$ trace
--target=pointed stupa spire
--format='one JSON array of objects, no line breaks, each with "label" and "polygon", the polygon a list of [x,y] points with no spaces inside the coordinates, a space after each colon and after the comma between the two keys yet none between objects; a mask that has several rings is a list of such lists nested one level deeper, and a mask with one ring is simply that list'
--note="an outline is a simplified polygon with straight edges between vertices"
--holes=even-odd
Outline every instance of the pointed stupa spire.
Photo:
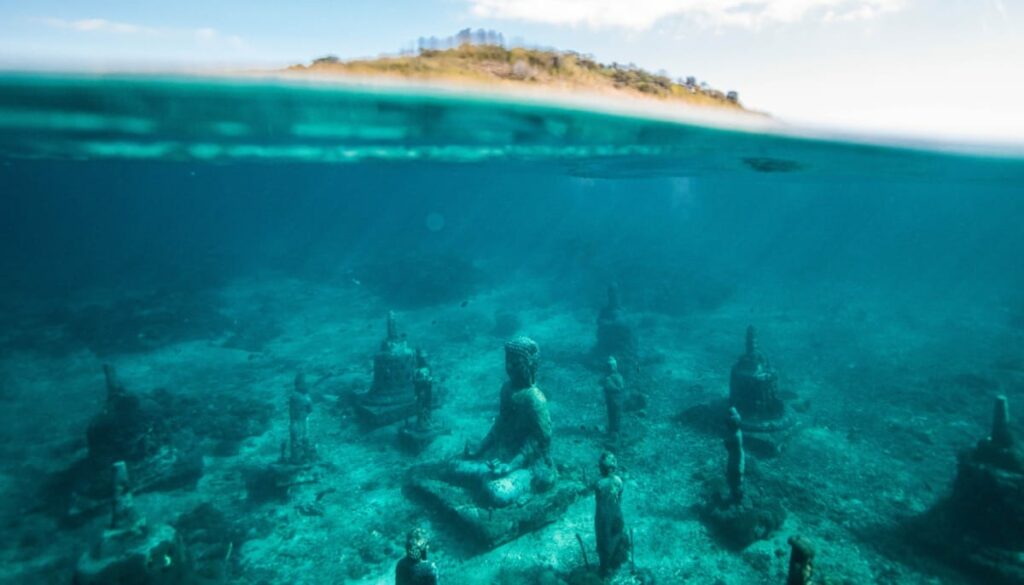
[{"label": "pointed stupa spire", "polygon": [[1013,440],[1009,425],[1009,418],[1008,401],[1006,395],[998,395],[995,400],[991,436],[992,441],[997,447],[1004,448],[1008,448],[1012,446]]},{"label": "pointed stupa spire", "polygon": [[749,325],[746,331],[746,355],[750,356],[755,355],[758,351],[757,330],[753,325]]},{"label": "pointed stupa spire", "polygon": [[394,311],[389,311],[387,317],[387,340],[394,341],[398,339],[398,334],[395,314]]}]

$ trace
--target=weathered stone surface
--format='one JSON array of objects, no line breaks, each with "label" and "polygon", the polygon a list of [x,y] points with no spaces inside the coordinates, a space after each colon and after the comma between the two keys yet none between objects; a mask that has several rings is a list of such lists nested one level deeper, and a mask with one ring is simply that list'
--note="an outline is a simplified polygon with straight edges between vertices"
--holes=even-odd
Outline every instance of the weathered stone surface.
[{"label": "weathered stone surface", "polygon": [[175,530],[168,525],[161,525],[139,532],[107,531],[98,545],[79,559],[73,580],[74,585],[181,585],[189,582],[189,561],[184,547]]},{"label": "weathered stone surface", "polygon": [[537,493],[520,503],[498,508],[484,506],[469,492],[442,480],[430,478],[429,470],[415,470],[406,486],[406,493],[422,500],[440,511],[458,526],[467,537],[484,549],[490,549],[558,520],[566,510],[586,489],[581,482],[563,479],[546,492]]},{"label": "weathered stone surface", "polygon": [[915,530],[917,537],[945,558],[954,560],[992,583],[1024,583],[1024,454],[1011,433],[1007,400],[1004,395],[996,398],[990,435],[980,441],[974,449],[960,454],[952,494],[927,513]]},{"label": "weathered stone surface", "polygon": [[496,546],[555,520],[581,492],[582,484],[561,478],[551,458],[552,425],[547,400],[535,383],[539,357],[539,346],[529,338],[519,337],[505,343],[505,365],[508,381],[502,386],[498,416],[487,435],[476,449],[467,448],[460,458],[418,466],[409,470],[406,483],[406,491],[444,512],[485,548]]},{"label": "weathered stone surface", "polygon": [[392,424],[415,415],[417,411],[417,403],[414,391],[414,376],[417,368],[415,352],[410,348],[404,338],[398,334],[394,312],[389,312],[387,323],[387,334],[374,358],[373,381],[368,391],[356,396],[355,407],[361,423],[365,426],[373,428]]}]

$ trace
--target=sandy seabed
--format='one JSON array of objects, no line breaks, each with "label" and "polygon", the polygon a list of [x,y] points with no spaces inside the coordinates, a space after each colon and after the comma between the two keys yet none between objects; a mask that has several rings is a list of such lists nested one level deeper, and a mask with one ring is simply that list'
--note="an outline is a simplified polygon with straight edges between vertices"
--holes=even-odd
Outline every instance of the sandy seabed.
[{"label": "sandy seabed", "polygon": [[[128,390],[145,393],[161,387],[200,400],[214,395],[267,408],[270,424],[232,450],[205,455],[206,470],[196,489],[138,494],[135,506],[153,523],[169,523],[208,502],[230,526],[222,583],[390,583],[408,528],[422,524],[433,537],[433,555],[446,583],[556,583],[585,562],[575,536],[580,534],[594,563],[593,496],[583,497],[556,523],[480,555],[450,525],[402,493],[403,474],[412,463],[457,455],[467,440],[484,436],[496,412],[503,372],[502,337],[494,333],[496,311],[516,313],[520,332],[536,339],[542,351],[539,385],[550,399],[556,462],[594,476],[603,441],[604,408],[599,374],[588,362],[601,295],[586,304],[556,298],[547,283],[527,281],[493,287],[462,302],[398,311],[400,326],[412,345],[426,349],[446,398],[436,417],[451,429],[416,458],[397,449],[395,426],[364,433],[341,398],[367,385],[389,307],[356,281],[326,284],[267,275],[229,283],[211,296],[230,323],[273,324],[264,335],[240,344],[227,334],[100,356],[85,346],[56,354],[17,346],[19,324],[5,326],[6,349],[0,357],[0,478],[2,535],[0,581],[7,583],[68,583],[76,560],[98,537],[108,519],[100,516],[78,527],[60,526],[53,517],[34,511],[45,479],[83,456],[87,421],[102,408],[105,392],[100,364],[115,363]],[[987,434],[992,395],[1003,392],[1017,405],[1024,394],[1024,335],[996,300],[972,298],[926,304],[880,292],[823,286],[816,291],[768,290],[743,291],[715,309],[675,316],[628,311],[648,360],[641,377],[649,403],[645,412],[625,419],[628,437],[619,457],[625,488],[624,516],[636,539],[635,562],[665,583],[720,584],[783,583],[788,559],[787,537],[799,533],[816,543],[818,568],[843,584],[973,583],[911,545],[907,526],[947,493],[955,472],[955,455]],[[694,511],[711,485],[722,480],[725,462],[721,438],[681,424],[677,416],[687,408],[726,395],[730,367],[742,350],[744,328],[752,322],[761,330],[761,346],[780,373],[780,390],[807,403],[798,428],[780,457],[749,459],[748,483],[778,498],[789,514],[780,532],[739,552],[722,547]],[[315,407],[309,430],[327,467],[319,484],[294,489],[289,502],[253,504],[246,499],[246,473],[274,462],[287,432],[287,394],[299,369],[309,378]],[[68,303],[97,302],[97,296]]]}]

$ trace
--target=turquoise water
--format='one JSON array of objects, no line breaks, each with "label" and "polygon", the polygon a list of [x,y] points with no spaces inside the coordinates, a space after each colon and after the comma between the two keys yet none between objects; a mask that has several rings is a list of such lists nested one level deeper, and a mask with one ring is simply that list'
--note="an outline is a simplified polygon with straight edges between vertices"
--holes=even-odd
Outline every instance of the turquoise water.
[{"label": "turquoise water", "polygon": [[[601,365],[594,362],[595,322],[608,285],[616,282],[640,351],[629,383],[646,396],[646,407],[625,419],[628,438],[614,447],[624,479],[624,518],[634,532],[634,558],[618,578],[673,583],[783,583],[792,534],[815,542],[819,570],[837,583],[1020,583],[1020,503],[999,504],[1012,525],[996,537],[949,526],[941,512],[957,475],[956,454],[988,436],[993,396],[1006,394],[1012,409],[1024,399],[1024,160],[1015,150],[837,140],[735,130],[431,91],[262,80],[9,74],[0,77],[0,268],[5,277],[0,296],[0,469],[4,583],[67,583],[108,524],[109,466],[87,436],[106,407],[102,364],[116,365],[122,381],[155,415],[146,442],[175,445],[203,462],[197,475],[182,483],[139,482],[134,504],[151,526],[171,525],[188,551],[188,571],[163,573],[168,582],[251,583],[389,582],[411,526],[424,526],[445,583],[588,583],[596,556],[590,491],[534,529],[491,547],[407,489],[420,464],[459,456],[466,442],[484,436],[498,410],[503,341],[517,333],[532,336],[542,349],[538,383],[550,402],[553,458],[563,481],[593,482],[606,438]],[[800,416],[778,454],[748,454],[747,482],[765,508],[782,507],[786,520],[773,532],[738,550],[724,542],[702,512],[725,472],[724,429],[688,424],[686,413],[725,397],[747,325],[753,324],[779,375],[780,393]],[[394,436],[402,424],[364,429],[350,396],[367,389],[389,309],[412,346],[426,349],[443,399],[435,414],[445,431],[417,455],[402,451]],[[267,502],[257,498],[252,477],[273,464],[288,426],[288,390],[297,371],[311,381],[310,434],[319,454],[317,478]],[[151,472],[153,451],[128,464],[131,474]]]}]

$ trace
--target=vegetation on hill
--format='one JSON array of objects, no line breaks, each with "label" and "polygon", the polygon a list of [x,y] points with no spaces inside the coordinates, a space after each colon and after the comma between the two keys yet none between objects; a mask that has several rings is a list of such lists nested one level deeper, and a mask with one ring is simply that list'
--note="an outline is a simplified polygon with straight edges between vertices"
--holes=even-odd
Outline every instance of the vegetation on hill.
[{"label": "vegetation on hill", "polygon": [[416,54],[384,57],[374,59],[343,61],[333,56],[320,57],[310,64],[291,66],[288,71],[357,76],[384,76],[420,80],[436,80],[485,84],[521,84],[565,90],[603,93],[616,92],[695,104],[742,109],[735,92],[725,93],[697,83],[693,77],[675,81],[665,75],[654,74],[632,65],[602,64],[588,56],[573,52],[514,47],[510,48],[494,44],[480,45],[466,43],[455,47],[438,49],[421,48]]}]

